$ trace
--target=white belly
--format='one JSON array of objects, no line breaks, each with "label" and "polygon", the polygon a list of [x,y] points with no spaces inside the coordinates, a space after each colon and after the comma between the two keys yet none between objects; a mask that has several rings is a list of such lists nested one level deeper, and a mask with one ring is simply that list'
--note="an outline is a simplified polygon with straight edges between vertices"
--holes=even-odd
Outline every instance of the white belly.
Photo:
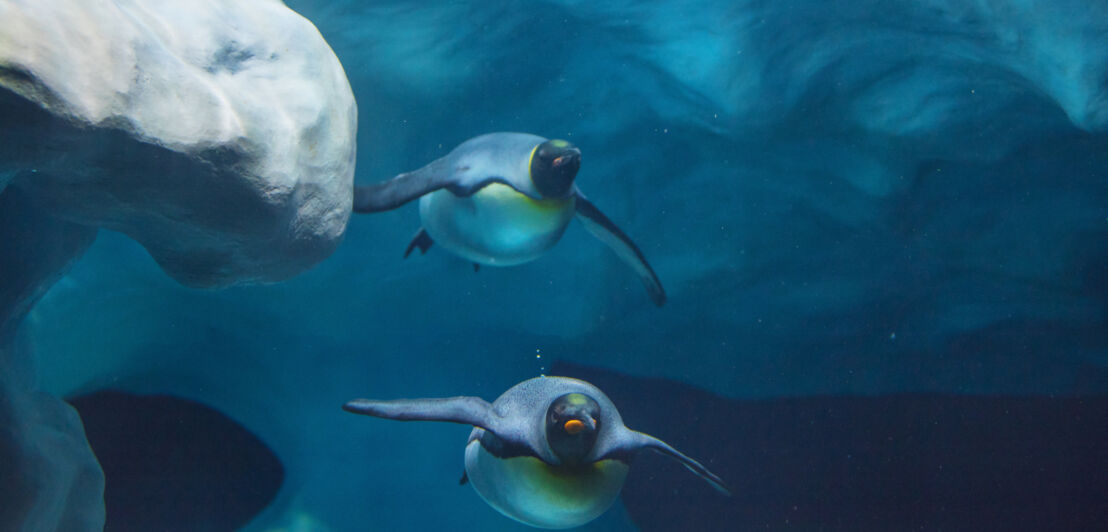
[{"label": "white belly", "polygon": [[618,496],[628,472],[628,465],[615,460],[604,460],[572,472],[548,465],[534,457],[496,458],[483,449],[476,439],[467,445],[465,465],[468,478],[479,495],[491,506],[504,515],[531,526],[552,529],[562,529],[580,526],[596,518],[609,508]]},{"label": "white belly", "polygon": [[503,184],[493,183],[469,197],[459,197],[444,189],[422,196],[419,206],[423,227],[436,243],[464,258],[480,264],[506,266],[524,263],[535,259],[552,247],[560,239],[575,211],[575,200],[572,196],[561,199],[534,200]]}]

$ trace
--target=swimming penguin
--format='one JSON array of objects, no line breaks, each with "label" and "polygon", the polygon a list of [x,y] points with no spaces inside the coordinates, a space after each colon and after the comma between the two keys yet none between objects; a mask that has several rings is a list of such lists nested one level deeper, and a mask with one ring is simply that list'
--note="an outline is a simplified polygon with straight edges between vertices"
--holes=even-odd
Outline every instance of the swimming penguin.
[{"label": "swimming penguin", "polygon": [[722,480],[698,463],[657,438],[626,428],[616,408],[606,395],[590,383],[567,377],[537,377],[513,386],[491,404],[477,397],[381,401],[358,399],[349,402],[342,408],[353,413],[404,421],[444,421],[474,426],[465,449],[465,473],[461,482],[470,481],[480,496],[491,506],[504,515],[531,526],[558,529],[580,526],[601,515],[616,499],[627,475],[630,460],[638,450],[647,449],[672,457],[724,494],[730,495]]},{"label": "swimming penguin", "polygon": [[637,246],[579,191],[574,182],[580,163],[580,150],[565,140],[551,140],[531,134],[502,132],[483,135],[465,141],[445,156],[415,171],[401,174],[388,181],[372,185],[355,187],[353,210],[360,213],[372,213],[396,208],[418,197],[422,226],[407,248],[405,258],[417,247],[423,254],[437,241],[450,251],[479,265],[511,266],[534,260],[557,243],[575,213],[589,232],[606,244],[638,273],[654,303],[661,306],[667,298],[659,279]]}]

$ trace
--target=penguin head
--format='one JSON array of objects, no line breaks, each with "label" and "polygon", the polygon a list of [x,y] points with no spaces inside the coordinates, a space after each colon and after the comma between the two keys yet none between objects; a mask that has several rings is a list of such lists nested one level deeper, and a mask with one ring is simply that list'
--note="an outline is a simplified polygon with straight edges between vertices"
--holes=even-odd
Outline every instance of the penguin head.
[{"label": "penguin head", "polygon": [[579,169],[581,153],[579,149],[567,141],[556,139],[545,141],[534,149],[530,163],[530,177],[537,190],[546,198],[563,197],[568,192]]},{"label": "penguin head", "polygon": [[599,426],[600,407],[596,400],[582,393],[567,393],[554,400],[548,409],[546,417],[546,437],[551,449],[563,464],[572,466],[582,464],[596,442]]}]

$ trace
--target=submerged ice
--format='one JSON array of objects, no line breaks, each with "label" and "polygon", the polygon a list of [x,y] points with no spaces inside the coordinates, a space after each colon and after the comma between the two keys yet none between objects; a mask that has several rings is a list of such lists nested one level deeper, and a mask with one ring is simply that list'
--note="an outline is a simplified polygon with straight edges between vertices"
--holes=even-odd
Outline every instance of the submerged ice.
[{"label": "submerged ice", "polygon": [[86,2],[82,1],[5,1],[0,32],[0,82],[5,143],[0,149],[0,168],[35,203],[59,217],[83,225],[113,229],[140,241],[168,274],[188,285],[223,286],[237,282],[279,280],[295,275],[329,254],[341,239],[349,213],[356,109],[343,69],[313,26],[276,0],[254,0],[239,2]]},{"label": "submerged ice", "polygon": [[[342,239],[350,209],[356,111],[350,88],[336,57],[311,24],[276,0],[185,2],[0,1],[0,284],[0,423],[6,428],[0,439],[0,493],[5,501],[0,510],[0,528],[7,530],[94,530],[103,528],[103,476],[88,446],[76,412],[57,397],[39,391],[34,369],[37,340],[12,341],[16,327],[46,290],[89,245],[100,227],[122,232],[140,243],[166,273],[184,284],[208,287],[288,278],[325,258]],[[52,364],[43,364],[38,373],[52,375]]]},{"label": "submerged ice", "polygon": [[[290,1],[289,6],[313,22],[339,59],[358,102],[358,184],[376,182],[439,157],[465,139],[490,131],[523,131],[571,140],[586,153],[577,179],[648,255],[671,298],[662,310],[643,305],[638,281],[603,247],[575,228],[543,259],[518,268],[473,270],[442,252],[401,261],[400,253],[415,231],[412,211],[348,219],[354,109],[339,66],[311,27],[275,1],[157,4],[171,23],[120,23],[139,2],[101,4],[0,0],[0,175],[4,269],[0,281],[0,330],[10,332],[48,286],[13,344],[9,333],[1,354],[5,419],[38,420],[25,399],[40,388],[58,396],[107,388],[175,394],[213,406],[246,426],[274,449],[288,472],[282,493],[250,529],[451,528],[478,530],[513,526],[457,487],[458,457],[433,451],[464,442],[465,432],[351,423],[338,408],[349,397],[480,395],[487,398],[542,369],[534,354],[678,379],[733,397],[916,391],[959,393],[1069,393],[1108,390],[1108,4],[1071,0],[859,2],[839,1],[465,2],[431,6],[416,2]],[[70,412],[49,418],[70,437],[68,478],[97,483]],[[176,283],[211,286],[290,277],[327,257],[319,266],[282,284],[197,292]],[[19,449],[45,422],[26,424],[0,450]],[[89,244],[94,227],[109,227],[67,276],[53,283]],[[601,518],[597,530],[632,526],[618,511]],[[35,361],[41,382],[10,368]],[[95,524],[96,512],[70,499],[74,512]],[[398,512],[415,498],[435,512]]]}]

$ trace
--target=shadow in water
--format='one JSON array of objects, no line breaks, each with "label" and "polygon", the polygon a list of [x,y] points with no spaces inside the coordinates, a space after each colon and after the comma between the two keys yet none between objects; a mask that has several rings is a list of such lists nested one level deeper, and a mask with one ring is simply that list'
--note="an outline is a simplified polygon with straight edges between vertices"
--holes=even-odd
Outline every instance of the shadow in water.
[{"label": "shadow in water", "polygon": [[263,442],[236,422],[216,410],[195,402],[170,396],[144,396],[112,391],[102,391],[69,399],[81,415],[89,442],[103,469],[105,476],[106,532],[195,531],[213,532],[237,530],[248,522],[274,499],[284,478],[284,470],[279,460]]},{"label": "shadow in water", "polygon": [[622,497],[633,520],[644,531],[699,530],[803,530],[882,531],[925,530],[1108,530],[1108,506],[1103,503],[1108,484],[1108,396],[1074,397],[1006,397],[919,395],[731,400],[674,381],[636,378],[601,369],[556,362],[550,373],[581,378],[599,386],[616,403],[629,427],[660,437],[703,463],[727,481],[735,495],[730,499],[715,494],[706,484],[665,458],[644,452],[636,459]]}]

